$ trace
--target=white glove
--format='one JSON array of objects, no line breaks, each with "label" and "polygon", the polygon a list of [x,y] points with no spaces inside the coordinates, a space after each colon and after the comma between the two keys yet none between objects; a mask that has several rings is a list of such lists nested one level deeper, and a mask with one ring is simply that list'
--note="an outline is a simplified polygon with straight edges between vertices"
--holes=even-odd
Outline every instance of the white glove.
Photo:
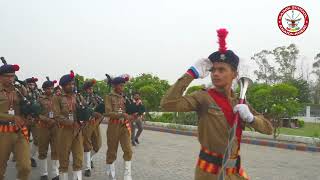
[{"label": "white glove", "polygon": [[233,113],[239,112],[239,114],[242,120],[246,122],[251,123],[254,121],[254,115],[250,112],[249,107],[245,104],[239,104],[235,106],[233,110],[235,112]]},{"label": "white glove", "polygon": [[201,78],[202,79],[208,76],[210,72],[209,71],[212,67],[213,66],[211,61],[207,58],[203,58],[199,60],[194,64],[194,65],[189,68],[189,70],[190,70],[194,73],[195,77],[195,79]]}]

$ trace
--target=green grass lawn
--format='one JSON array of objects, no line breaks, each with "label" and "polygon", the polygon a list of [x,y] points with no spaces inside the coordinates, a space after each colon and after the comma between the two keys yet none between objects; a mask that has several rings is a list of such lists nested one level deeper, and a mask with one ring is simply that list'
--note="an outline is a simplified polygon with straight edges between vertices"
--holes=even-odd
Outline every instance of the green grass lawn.
[{"label": "green grass lawn", "polygon": [[[302,128],[292,129],[294,128],[280,128],[280,134],[293,135],[298,136],[315,137],[320,138],[320,124],[318,123],[305,123],[304,127]],[[249,127],[248,129],[247,127],[246,130],[250,131]]]},{"label": "green grass lawn", "polygon": [[305,123],[304,127],[302,128],[295,129],[289,128],[281,128],[280,130],[280,134],[294,135],[299,136],[316,137],[320,138],[320,124],[314,123]]}]

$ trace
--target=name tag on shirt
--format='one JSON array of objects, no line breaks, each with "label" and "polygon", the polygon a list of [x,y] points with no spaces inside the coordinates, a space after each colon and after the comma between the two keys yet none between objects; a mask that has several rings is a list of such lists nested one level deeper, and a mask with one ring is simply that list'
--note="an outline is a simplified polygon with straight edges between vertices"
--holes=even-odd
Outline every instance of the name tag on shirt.
[{"label": "name tag on shirt", "polygon": [[72,113],[70,113],[69,115],[68,113],[68,118],[70,121],[74,121],[74,117]]},{"label": "name tag on shirt", "polygon": [[51,110],[48,114],[48,116],[51,120],[52,119],[54,118],[54,114]]},{"label": "name tag on shirt", "polygon": [[9,115],[15,115],[15,113],[14,109],[9,109],[8,112]]}]

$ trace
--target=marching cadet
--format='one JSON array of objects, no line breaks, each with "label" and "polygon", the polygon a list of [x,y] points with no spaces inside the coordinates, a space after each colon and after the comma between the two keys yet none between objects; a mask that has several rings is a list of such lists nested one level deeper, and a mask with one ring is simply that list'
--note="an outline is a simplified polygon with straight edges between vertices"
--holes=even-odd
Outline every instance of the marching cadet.
[{"label": "marching cadet", "polygon": [[[37,164],[35,158],[36,158],[36,154],[38,151],[38,129],[36,123],[37,125],[38,118],[36,117],[32,117],[31,115],[27,115],[27,119],[29,120],[28,128],[31,136],[32,133],[31,155],[31,166],[33,167],[37,167]],[[31,77],[33,78],[28,78],[25,80],[27,91],[27,98],[34,103],[38,103],[39,97],[40,97],[40,93],[38,90],[37,84],[35,83],[39,80],[37,78]]]},{"label": "marching cadet", "polygon": [[[91,177],[91,168],[93,168],[93,155],[97,153],[101,147],[102,141],[100,132],[100,128],[99,126],[103,118],[102,114],[97,114],[96,117],[92,116],[90,120],[83,130],[84,152],[84,161],[85,171],[84,175],[87,177]],[[93,112],[96,109],[98,105],[103,103],[103,99],[101,97],[94,93],[93,88],[93,87],[96,83],[96,80],[89,80],[84,83],[83,88],[84,94],[83,92],[83,97],[86,103]]]},{"label": "marching cadet", "polygon": [[1,57],[3,64],[0,68],[0,134],[0,140],[1,144],[0,151],[0,180],[4,180],[4,177],[8,161],[11,153],[15,151],[16,165],[18,174],[17,175],[17,179],[22,180],[29,180],[29,175],[31,171],[30,160],[30,154],[29,139],[28,130],[26,126],[26,121],[21,115],[20,108],[20,104],[24,97],[18,89],[14,87],[15,72],[19,70],[19,65],[11,65],[6,63],[5,59]]},{"label": "marching cadet", "polygon": [[121,76],[113,79],[109,79],[109,83],[112,85],[113,89],[111,93],[105,97],[105,108],[106,116],[110,118],[107,131],[107,143],[108,147],[107,152],[107,157],[106,161],[107,165],[107,175],[113,179],[111,180],[115,180],[115,166],[114,162],[117,157],[117,151],[119,143],[120,142],[121,147],[124,153],[123,157],[125,162],[124,180],[132,180],[131,173],[131,166],[132,152],[130,136],[131,132],[130,122],[133,118],[127,114],[125,106],[124,87],[125,83],[130,79],[127,77],[121,77]]},{"label": "marching cadet", "polygon": [[[141,93],[135,92],[133,95],[132,105],[134,106],[135,111],[137,114],[132,122],[132,130],[131,137],[132,145],[134,146],[137,144],[135,143],[140,144],[139,139],[140,136],[143,130],[143,122],[145,110],[145,108],[141,99],[140,94]],[[135,126],[137,126],[137,128],[138,130],[136,134],[135,130]]]},{"label": "marching cadet", "polygon": [[[15,88],[17,88],[18,91],[21,92],[22,96],[26,97],[27,96],[27,92],[26,85],[25,81],[18,80],[20,79],[15,75],[15,80],[14,84]],[[15,162],[15,154],[13,151],[12,161]]]},{"label": "marching cadet", "polygon": [[59,165],[60,176],[60,180],[68,180],[68,174],[69,158],[70,152],[72,153],[73,165],[73,179],[82,180],[82,172],[81,172],[83,160],[83,151],[84,153],[83,144],[83,139],[81,131],[81,125],[77,117],[77,106],[82,100],[78,98],[74,92],[75,86],[75,76],[72,70],[71,73],[65,75],[60,78],[59,84],[62,88],[62,93],[60,97],[59,95],[58,102],[59,102],[58,107],[60,107],[59,122],[60,126],[59,137],[59,159],[60,167]]},{"label": "marching cadet", "polygon": [[53,93],[54,84],[58,81],[50,81],[47,76],[47,81],[44,82],[42,86],[44,93],[39,100],[41,107],[41,112],[38,125],[38,130],[39,138],[38,136],[39,150],[40,172],[41,180],[48,180],[48,167],[47,156],[49,145],[51,150],[51,164],[53,177],[52,180],[59,180],[59,171],[58,166],[59,168],[58,153],[58,123],[57,116],[60,112],[60,108],[56,106],[59,104],[57,97]]},{"label": "marching cadet", "polygon": [[[221,169],[224,155],[228,145],[228,131],[233,127],[235,114],[239,113],[241,120],[259,132],[266,134],[272,134],[272,124],[260,114],[245,104],[237,104],[238,100],[231,88],[232,82],[237,76],[239,60],[238,56],[232,51],[227,49],[225,39],[228,33],[225,28],[218,30],[219,44],[219,51],[212,53],[209,57],[198,61],[171,87],[161,101],[161,106],[164,111],[175,112],[184,112],[195,111],[198,116],[198,138],[201,145],[201,149],[195,173],[195,180],[217,180]],[[240,158],[240,146],[242,131],[241,123],[237,123],[236,130],[236,135],[234,143],[230,144],[232,148],[230,159],[228,159],[229,164],[227,166],[225,179],[232,180],[248,179],[248,177],[241,167]],[[210,70],[212,82],[215,87],[210,89],[196,92],[190,95],[182,95],[193,79],[204,78],[210,74]]]}]

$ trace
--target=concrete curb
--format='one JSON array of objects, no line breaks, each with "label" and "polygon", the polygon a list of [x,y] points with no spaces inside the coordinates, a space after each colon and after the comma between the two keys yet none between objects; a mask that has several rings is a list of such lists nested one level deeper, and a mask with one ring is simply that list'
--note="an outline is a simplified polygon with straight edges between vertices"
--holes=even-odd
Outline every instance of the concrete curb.
[{"label": "concrete curb", "polygon": [[[288,135],[281,134],[277,137],[277,141],[281,141],[295,143],[301,143],[309,145],[314,146],[320,145],[320,138],[307,137]],[[147,125],[153,126],[166,128],[173,129],[181,130],[186,131],[197,131],[197,126],[188,125],[184,125],[171,123],[153,122],[147,121],[144,123]],[[267,135],[256,132],[250,131],[243,131],[243,137],[262,139],[270,140],[271,141],[275,141],[273,137],[273,135]]]},{"label": "concrete curb", "polygon": [[[306,145],[304,144],[299,144],[287,142],[283,142],[273,141],[265,139],[261,139],[257,138],[257,139],[244,136],[242,140],[242,143],[271,147],[286,149],[293,150],[311,152],[320,152],[320,147]],[[144,129],[149,130],[163,132],[181,135],[193,136],[197,136],[197,132],[195,131],[187,130],[183,130],[171,129],[166,127],[162,127],[150,125],[147,125],[150,123],[146,123],[144,127]]]}]

